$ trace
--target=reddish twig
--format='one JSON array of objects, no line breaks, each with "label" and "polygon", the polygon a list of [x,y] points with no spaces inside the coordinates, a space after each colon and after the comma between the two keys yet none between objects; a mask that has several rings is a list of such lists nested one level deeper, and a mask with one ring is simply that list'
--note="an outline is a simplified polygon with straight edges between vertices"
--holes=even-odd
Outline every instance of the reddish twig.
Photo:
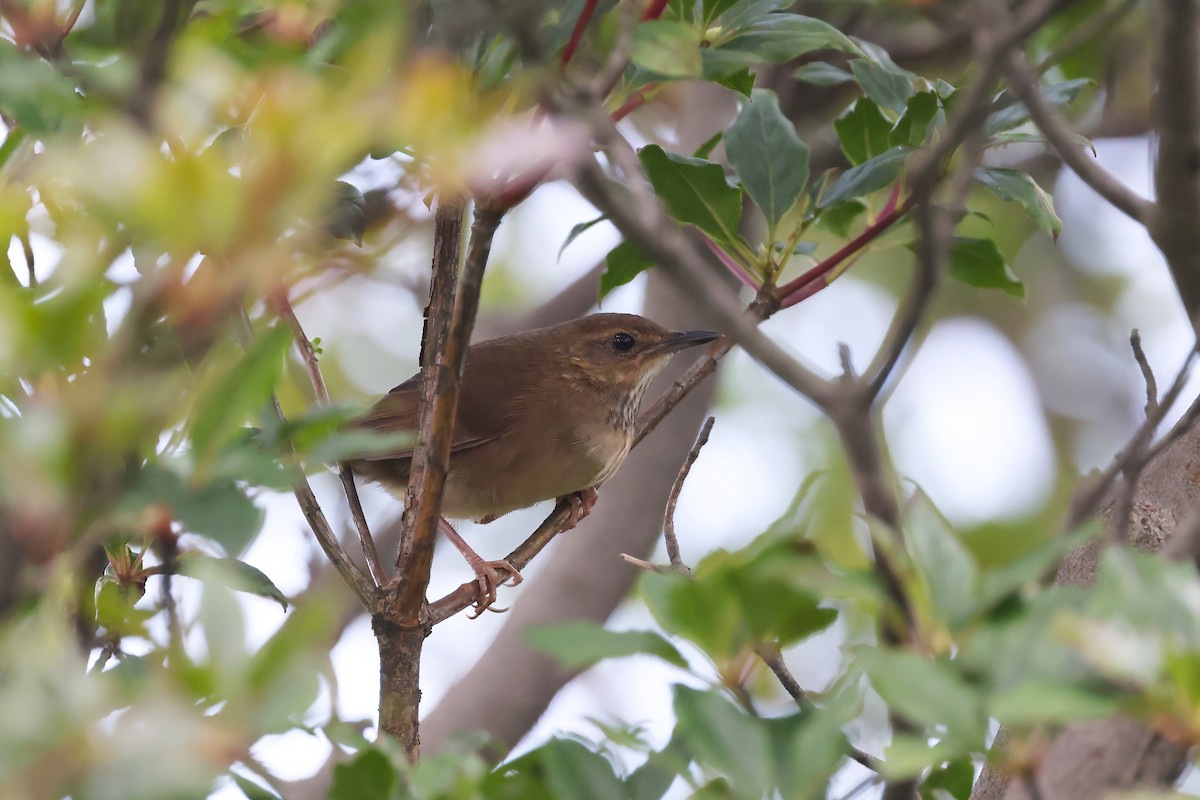
[{"label": "reddish twig", "polygon": [[820,262],[796,279],[782,286],[775,292],[780,301],[781,307],[787,308],[814,294],[811,285],[825,276],[847,259],[859,253],[864,247],[904,218],[912,206],[912,198],[907,198],[903,203],[890,202],[883,213],[857,236],[833,254]]},{"label": "reddish twig", "polygon": [[617,109],[611,115],[613,122],[619,122],[635,110],[644,105],[648,101],[651,94],[658,88],[658,84],[649,84],[640,88],[632,95]]},{"label": "reddish twig", "polygon": [[652,0],[642,17],[642,21],[647,21],[656,20],[660,18],[668,5],[669,0]]},{"label": "reddish twig", "polygon": [[560,59],[560,69],[564,69],[568,64],[573,56],[595,11],[598,0],[586,0],[574,27]]},{"label": "reddish twig", "polygon": [[746,286],[757,291],[760,287],[759,282],[747,272],[745,268],[734,259],[722,248],[705,235],[703,241],[723,265],[742,283]]}]

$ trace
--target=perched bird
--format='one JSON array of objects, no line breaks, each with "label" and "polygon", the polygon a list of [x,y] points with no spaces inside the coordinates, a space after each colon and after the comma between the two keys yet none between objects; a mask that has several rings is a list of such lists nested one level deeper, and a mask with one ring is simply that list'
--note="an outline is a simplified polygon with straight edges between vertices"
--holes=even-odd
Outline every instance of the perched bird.
[{"label": "perched bird", "polygon": [[[442,505],[443,516],[488,522],[509,512],[550,499],[572,498],[573,510],[569,528],[587,515],[598,496],[597,488],[613,475],[632,447],[639,407],[647,387],[675,352],[718,339],[719,334],[704,330],[675,332],[637,315],[604,313],[475,344],[468,349],[458,402]],[[385,434],[417,428],[419,374],[393,389],[353,423]],[[506,580],[520,581],[519,572],[506,560],[485,562],[444,519],[441,527],[474,570],[481,593],[475,606],[480,613],[494,602],[497,587]],[[412,463],[411,446],[350,461],[351,468],[366,479],[376,481],[398,494],[405,493]]]}]

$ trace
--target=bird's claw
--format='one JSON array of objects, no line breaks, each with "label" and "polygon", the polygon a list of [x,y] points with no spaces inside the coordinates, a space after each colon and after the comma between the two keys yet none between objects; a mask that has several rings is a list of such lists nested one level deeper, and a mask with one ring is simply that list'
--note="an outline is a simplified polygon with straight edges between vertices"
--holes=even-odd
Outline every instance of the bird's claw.
[{"label": "bird's claw", "polygon": [[597,487],[593,486],[568,496],[571,506],[571,511],[561,531],[571,530],[576,527],[580,521],[587,517],[598,500],[599,492]]},{"label": "bird's claw", "polygon": [[485,611],[500,613],[509,610],[505,608],[495,608],[498,587],[511,581],[512,587],[519,584],[524,580],[518,570],[506,559],[492,561],[479,561],[471,564],[476,576],[477,595],[473,605],[474,613],[469,615],[472,619],[477,618]]}]

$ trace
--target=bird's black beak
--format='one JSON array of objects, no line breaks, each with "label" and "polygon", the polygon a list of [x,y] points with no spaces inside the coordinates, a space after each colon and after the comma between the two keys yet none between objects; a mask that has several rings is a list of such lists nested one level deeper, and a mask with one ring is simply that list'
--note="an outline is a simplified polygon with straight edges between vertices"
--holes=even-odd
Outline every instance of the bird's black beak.
[{"label": "bird's black beak", "polygon": [[692,331],[677,332],[670,335],[652,348],[651,352],[673,353],[686,348],[711,342],[719,338],[722,335],[714,331],[704,330],[696,330]]}]

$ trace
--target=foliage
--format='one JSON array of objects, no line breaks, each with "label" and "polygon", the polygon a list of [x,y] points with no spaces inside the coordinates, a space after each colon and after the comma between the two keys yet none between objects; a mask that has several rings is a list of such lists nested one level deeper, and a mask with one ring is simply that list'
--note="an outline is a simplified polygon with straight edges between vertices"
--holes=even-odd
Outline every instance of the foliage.
[{"label": "foliage", "polygon": [[[202,795],[220,786],[255,798],[285,795],[251,761],[250,748],[269,733],[317,731],[351,755],[334,769],[331,798],[655,798],[680,785],[703,797],[824,797],[853,747],[848,734],[868,703],[881,702],[902,724],[881,757],[884,778],[918,778],[924,798],[965,798],[992,719],[1025,732],[1125,711],[1190,744],[1200,740],[1200,581],[1193,567],[1117,548],[1106,553],[1093,591],[1048,586],[1054,567],[1080,534],[1059,531],[1050,507],[1012,550],[986,550],[949,523],[919,489],[908,494],[898,531],[862,518],[854,479],[833,450],[781,520],[744,548],[707,553],[690,573],[647,574],[638,591],[659,630],[615,632],[582,622],[534,632],[530,642],[575,671],[609,658],[649,655],[677,670],[674,732],[658,750],[637,730],[602,728],[596,741],[561,736],[500,764],[467,747],[409,764],[393,744],[340,735],[342,720],[314,717],[328,654],[340,629],[325,587],[288,599],[263,571],[238,560],[263,528],[263,492],[286,490],[301,472],[384,443],[341,430],[347,408],[312,410],[297,385],[292,333],[274,301],[297,286],[320,292],[344,277],[369,272],[411,243],[419,199],[440,191],[488,192],[541,166],[536,146],[508,147],[559,75],[517,33],[551,54],[563,53],[583,4],[551,3],[531,31],[512,31],[476,14],[381,0],[267,4],[220,0],[196,3],[97,2],[72,23],[54,3],[16,3],[0,46],[0,241],[8,242],[0,278],[0,712],[0,794],[13,797],[148,798]],[[942,137],[965,84],[900,68],[884,50],[775,0],[675,0],[635,27],[608,106],[645,103],[690,81],[716,85],[737,99],[738,112],[691,155],[650,140],[636,160],[664,209],[756,290],[783,302],[827,285],[855,259],[911,240],[912,164]],[[831,686],[794,705],[752,683],[761,646],[792,648],[837,625],[870,631]],[[1045,188],[1019,167],[979,167],[970,204],[1052,238],[1064,227]],[[970,214],[953,236],[947,274],[968,286],[1027,297],[998,229],[980,232]],[[792,82],[847,90],[833,127],[840,166],[828,169],[764,75],[770,69]],[[1028,134],[1029,110],[1004,91],[991,99],[982,149],[1000,148]],[[624,4],[604,4],[577,59],[602,66],[622,42]],[[278,631],[251,649],[235,593],[265,598],[287,610]],[[881,638],[895,601],[867,552],[886,554],[914,616],[908,640]],[[654,266],[635,244],[623,241],[607,255],[600,297]],[[1058,108],[1089,90],[1089,77],[1056,78],[1039,89]],[[359,186],[372,164],[399,175],[386,186]],[[1047,29],[1042,48],[1070,33]],[[978,302],[1014,302],[997,292]],[[563,248],[592,224],[576,225]]]}]

